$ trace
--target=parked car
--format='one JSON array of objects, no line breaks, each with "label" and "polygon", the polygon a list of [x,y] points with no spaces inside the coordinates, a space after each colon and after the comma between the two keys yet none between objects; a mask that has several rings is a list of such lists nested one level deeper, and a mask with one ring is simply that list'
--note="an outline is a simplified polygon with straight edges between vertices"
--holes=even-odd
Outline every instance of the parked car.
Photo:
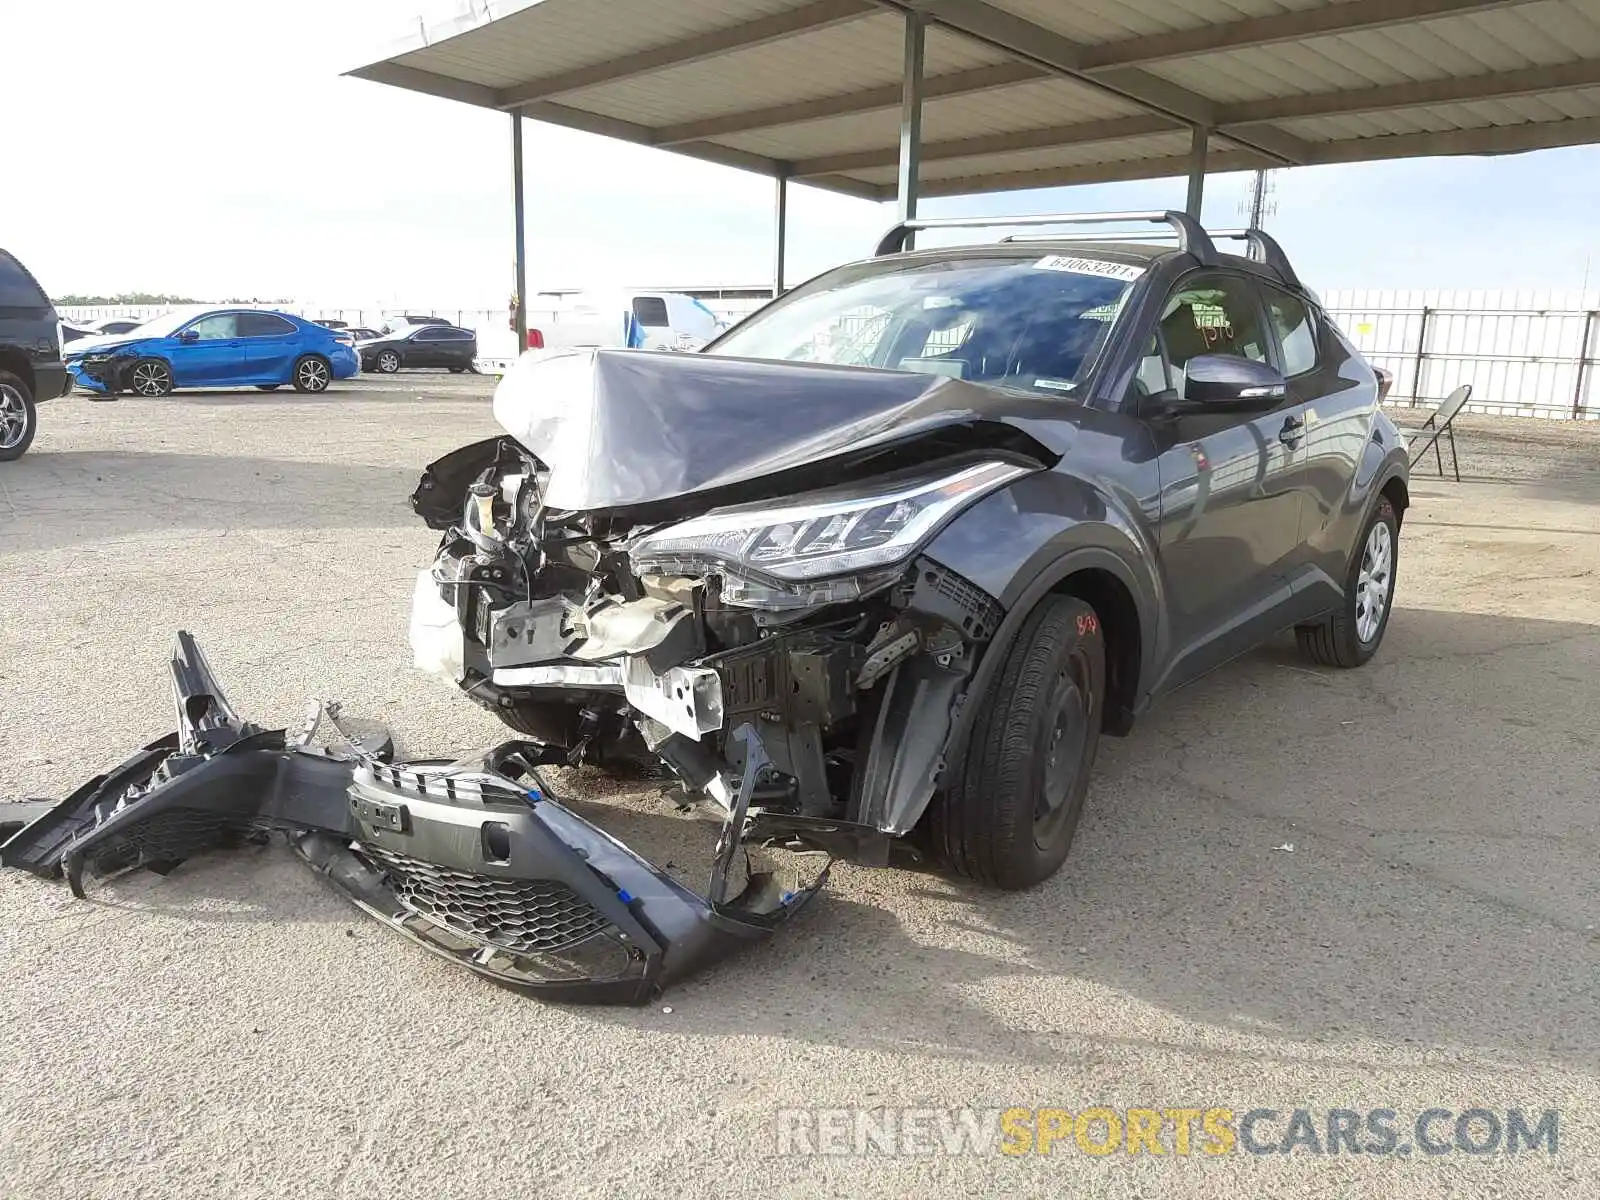
[{"label": "parked car", "polygon": [[361,367],[350,336],[286,313],[263,310],[198,307],[182,309],[149,322],[122,337],[75,343],[67,350],[66,363],[78,385],[110,398],[125,390],[146,397],[163,396],[178,388],[254,386],[267,391],[289,383],[302,392],[322,392],[332,380],[356,375]]},{"label": "parked car", "polygon": [[349,329],[348,323],[338,319],[315,319],[314,323],[328,329],[340,331]]},{"label": "parked car", "polygon": [[57,314],[47,294],[17,258],[0,248],[0,462],[19,459],[31,445],[37,430],[37,403],[64,395],[72,386],[61,356],[61,334]]},{"label": "parked car", "polygon": [[357,342],[375,339],[384,336],[380,331],[367,327],[356,326],[347,328],[345,332],[349,333]]},{"label": "parked car", "polygon": [[428,315],[402,314],[386,318],[379,331],[386,334],[404,331],[408,327],[423,325],[449,325],[450,323],[446,318]]},{"label": "parked car", "polygon": [[85,338],[96,338],[102,336],[100,331],[89,326],[64,320],[60,321],[61,341],[62,345]]},{"label": "parked car", "polygon": [[360,342],[358,348],[363,369],[391,374],[403,368],[445,367],[455,374],[471,370],[477,355],[477,341],[474,331],[441,324],[429,324],[404,327],[375,339]]},{"label": "parked car", "polygon": [[493,410],[506,435],[467,446],[428,467],[413,502],[443,540],[415,589],[411,636],[418,664],[445,674],[514,729],[577,753],[655,754],[736,829],[759,807],[763,833],[879,863],[902,836],[974,879],[1007,889],[1034,885],[1060,867],[1072,842],[1102,732],[1122,736],[1149,703],[1288,627],[1317,664],[1359,667],[1379,648],[1389,617],[1409,472],[1401,436],[1379,406],[1379,376],[1301,284],[1276,242],[1252,230],[1249,256],[1227,254],[1188,216],[1166,213],[1180,246],[1040,239],[907,252],[899,225],[872,259],[831,270],[762,309],[696,355],[596,349],[523,357],[497,388]]},{"label": "parked car", "polygon": [[97,336],[119,336],[127,334],[143,325],[150,318],[120,316],[95,319],[84,323],[85,327],[90,330]]}]

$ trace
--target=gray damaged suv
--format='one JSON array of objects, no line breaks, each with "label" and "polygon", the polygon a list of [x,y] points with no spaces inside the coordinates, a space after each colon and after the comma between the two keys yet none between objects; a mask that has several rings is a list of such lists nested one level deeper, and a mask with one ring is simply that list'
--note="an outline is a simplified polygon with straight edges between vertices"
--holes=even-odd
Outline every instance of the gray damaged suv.
[{"label": "gray damaged suv", "polygon": [[[911,252],[906,237],[937,222],[895,226],[871,259],[828,271],[763,309],[697,354],[599,350],[524,356],[497,388],[493,410],[505,434],[462,448],[426,468],[412,504],[442,542],[415,585],[411,637],[416,659],[498,714],[520,736],[457,762],[390,762],[385,746],[350,735],[328,753],[235,716],[192,640],[181,634],[171,665],[179,730],[40,812],[0,850],[6,865],[83,880],[134,866],[167,871],[190,853],[280,829],[303,860],[385,925],[484,977],[550,998],[636,1002],[774,930],[818,892],[834,859],[877,865],[915,856],[1002,888],[1025,888],[1057,871],[1069,852],[1102,735],[1123,735],[1150,702],[1285,628],[1316,663],[1356,668],[1378,650],[1389,618],[1408,477],[1401,437],[1379,406],[1386,383],[1338,330],[1268,236],[1249,230],[1237,255],[1180,213],[1032,219],[1169,225],[1177,245],[1061,235]],[[669,769],[668,798],[720,828],[698,887],[672,862],[658,867],[592,822],[594,808],[564,801],[544,768],[591,761]]]}]

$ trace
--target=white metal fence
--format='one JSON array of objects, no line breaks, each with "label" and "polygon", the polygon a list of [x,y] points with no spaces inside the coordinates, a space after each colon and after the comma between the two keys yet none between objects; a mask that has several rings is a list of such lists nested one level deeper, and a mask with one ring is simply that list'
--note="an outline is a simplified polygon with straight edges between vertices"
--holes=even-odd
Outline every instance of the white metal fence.
[{"label": "white metal fence", "polygon": [[1434,407],[1460,384],[1470,384],[1474,390],[1468,412],[1563,419],[1600,420],[1600,384],[1596,380],[1596,342],[1600,335],[1600,294],[1536,292],[1336,291],[1323,295],[1325,307],[1373,364],[1394,374],[1391,402]]}]

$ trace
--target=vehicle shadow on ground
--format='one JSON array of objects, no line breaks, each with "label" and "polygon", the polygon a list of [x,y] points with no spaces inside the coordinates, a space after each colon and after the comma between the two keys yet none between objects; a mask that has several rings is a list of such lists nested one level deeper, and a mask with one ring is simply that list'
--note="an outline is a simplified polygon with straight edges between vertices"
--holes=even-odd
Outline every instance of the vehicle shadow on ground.
[{"label": "vehicle shadow on ground", "polygon": [[[1585,678],[1600,660],[1600,629],[1586,625],[1411,610],[1397,613],[1381,656],[1361,672],[1309,669],[1284,642],[1253,653],[1163,703],[1125,742],[1106,741],[1085,818],[1065,869],[1036,890],[1005,895],[944,878],[840,869],[834,885],[769,942],[683,986],[672,996],[685,1031],[741,1037],[764,1035],[872,1050],[1054,1065],[1096,1043],[1155,1045],[1214,1058],[1215,1041],[1193,1038],[1193,1026],[1221,1028],[1272,1042],[1271,1056],[1359,1064],[1334,1047],[1355,1042],[1416,1054],[1439,1048],[1600,1070],[1600,1001],[1592,985],[1600,911],[1593,781],[1600,776],[1600,741],[1584,714]],[[679,819],[622,811],[607,825],[645,856],[681,854],[686,827]],[[1499,664],[1536,658],[1551,663],[1509,682]],[[609,1010],[593,1019],[643,1027],[652,1020]],[[1171,1041],[1133,1031],[1166,1025]],[[1087,1000],[1100,1015],[1097,1028],[1083,1019]]]}]

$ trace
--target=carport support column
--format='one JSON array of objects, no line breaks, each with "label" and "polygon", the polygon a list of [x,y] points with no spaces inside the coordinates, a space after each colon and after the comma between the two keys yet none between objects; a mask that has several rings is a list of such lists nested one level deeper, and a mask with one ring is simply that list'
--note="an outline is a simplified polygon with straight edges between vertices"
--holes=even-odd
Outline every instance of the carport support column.
[{"label": "carport support column", "polygon": [[774,247],[773,274],[773,298],[781,296],[785,289],[785,264],[787,221],[787,187],[789,175],[788,164],[782,164],[775,178]]},{"label": "carport support column", "polygon": [[1208,144],[1210,130],[1203,126],[1194,126],[1192,135],[1186,206],[1185,211],[1198,221],[1201,216],[1204,192]]},{"label": "carport support column", "polygon": [[515,292],[517,301],[514,322],[517,345],[515,357],[519,357],[527,348],[527,319],[525,219],[522,119],[520,112],[513,109],[511,114],[512,128],[513,192],[515,239]]},{"label": "carport support column", "polygon": [[[897,188],[899,221],[916,219],[920,178],[921,132],[926,18],[920,11],[908,10],[905,17],[904,58],[902,86],[902,99]],[[912,247],[915,238],[907,237],[905,244],[907,249]]]}]

